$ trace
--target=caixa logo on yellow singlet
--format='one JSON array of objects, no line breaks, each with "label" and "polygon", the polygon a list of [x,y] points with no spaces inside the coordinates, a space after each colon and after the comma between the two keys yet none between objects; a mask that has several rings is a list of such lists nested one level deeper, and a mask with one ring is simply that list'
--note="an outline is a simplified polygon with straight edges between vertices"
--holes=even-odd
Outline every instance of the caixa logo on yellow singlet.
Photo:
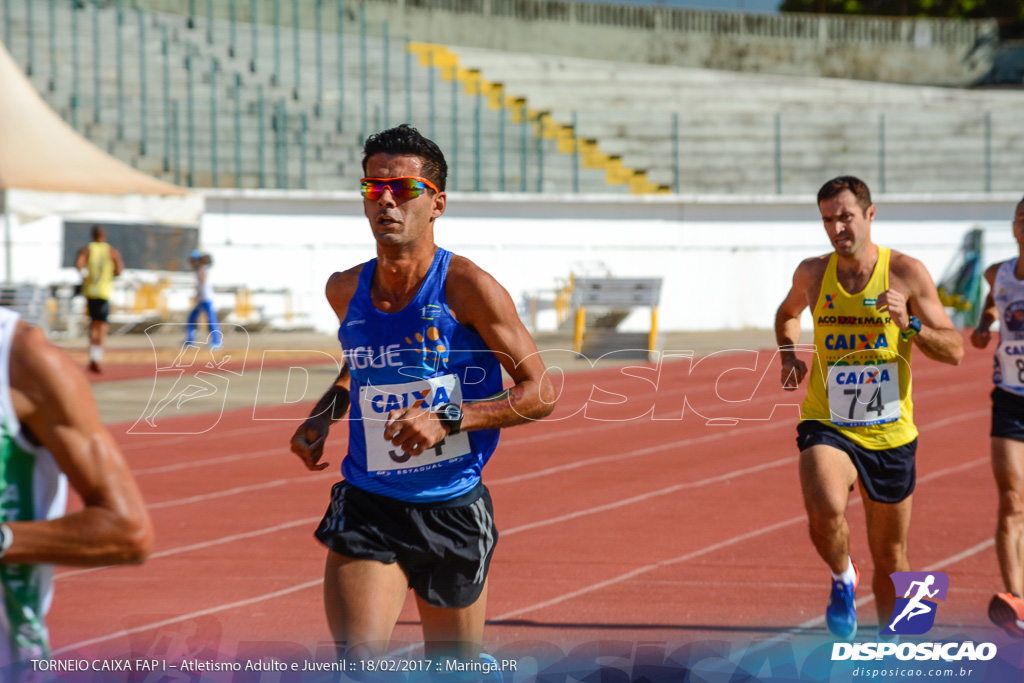
[{"label": "caixa logo on yellow singlet", "polygon": [[887,336],[883,333],[868,333],[866,334],[830,334],[825,339],[825,345],[828,350],[871,350],[883,348],[888,348]]}]

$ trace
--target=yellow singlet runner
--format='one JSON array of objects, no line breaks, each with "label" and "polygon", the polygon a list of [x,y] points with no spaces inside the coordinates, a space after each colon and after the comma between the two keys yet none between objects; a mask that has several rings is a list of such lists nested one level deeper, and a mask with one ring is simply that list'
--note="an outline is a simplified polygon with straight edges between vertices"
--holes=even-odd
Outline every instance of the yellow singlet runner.
[{"label": "yellow singlet runner", "polygon": [[813,312],[815,357],[811,370],[808,393],[802,407],[802,419],[814,419],[827,423],[864,448],[875,450],[895,448],[914,441],[918,433],[913,421],[910,365],[912,341],[902,339],[900,331],[887,314],[875,308],[877,298],[889,288],[890,248],[878,247],[878,259],[868,283],[860,293],[847,293],[838,280],[836,271],[837,255],[832,253]]},{"label": "yellow singlet runner", "polygon": [[110,255],[110,245],[105,242],[91,242],[88,246],[88,260],[87,265],[88,275],[83,285],[83,293],[86,298],[110,300],[112,294],[115,265]]}]

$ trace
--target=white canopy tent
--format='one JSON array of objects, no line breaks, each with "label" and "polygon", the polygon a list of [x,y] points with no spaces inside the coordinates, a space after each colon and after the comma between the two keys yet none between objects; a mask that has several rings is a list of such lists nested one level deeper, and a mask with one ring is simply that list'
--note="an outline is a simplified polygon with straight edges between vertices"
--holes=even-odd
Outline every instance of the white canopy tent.
[{"label": "white canopy tent", "polygon": [[18,265],[13,254],[17,244],[11,237],[16,228],[49,217],[72,218],[79,220],[101,219],[178,226],[197,226],[203,211],[202,195],[159,180],[128,166],[95,146],[71,128],[43,101],[0,42],[0,210],[4,224],[5,278],[7,282],[37,270],[39,263]]}]

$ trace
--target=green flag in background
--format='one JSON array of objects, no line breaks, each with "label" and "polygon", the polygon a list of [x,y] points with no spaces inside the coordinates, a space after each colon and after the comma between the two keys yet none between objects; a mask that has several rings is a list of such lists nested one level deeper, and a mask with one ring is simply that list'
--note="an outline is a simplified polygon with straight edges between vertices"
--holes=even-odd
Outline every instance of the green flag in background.
[{"label": "green flag in background", "polygon": [[978,321],[981,309],[981,286],[984,270],[982,249],[983,241],[983,230],[979,228],[971,229],[965,236],[963,244],[954,257],[937,286],[940,298],[944,306],[952,309],[951,318],[957,327],[974,327]]}]

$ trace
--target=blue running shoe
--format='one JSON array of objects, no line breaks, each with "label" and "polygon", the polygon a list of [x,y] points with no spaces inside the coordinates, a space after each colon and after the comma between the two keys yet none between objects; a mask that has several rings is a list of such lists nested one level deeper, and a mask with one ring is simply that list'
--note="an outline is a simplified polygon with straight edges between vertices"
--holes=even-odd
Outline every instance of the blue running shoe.
[{"label": "blue running shoe", "polygon": [[826,623],[830,632],[839,638],[846,639],[852,639],[856,636],[857,628],[855,593],[859,583],[860,575],[857,565],[853,563],[855,578],[852,585],[839,581],[833,581],[829,603],[826,610]]}]

